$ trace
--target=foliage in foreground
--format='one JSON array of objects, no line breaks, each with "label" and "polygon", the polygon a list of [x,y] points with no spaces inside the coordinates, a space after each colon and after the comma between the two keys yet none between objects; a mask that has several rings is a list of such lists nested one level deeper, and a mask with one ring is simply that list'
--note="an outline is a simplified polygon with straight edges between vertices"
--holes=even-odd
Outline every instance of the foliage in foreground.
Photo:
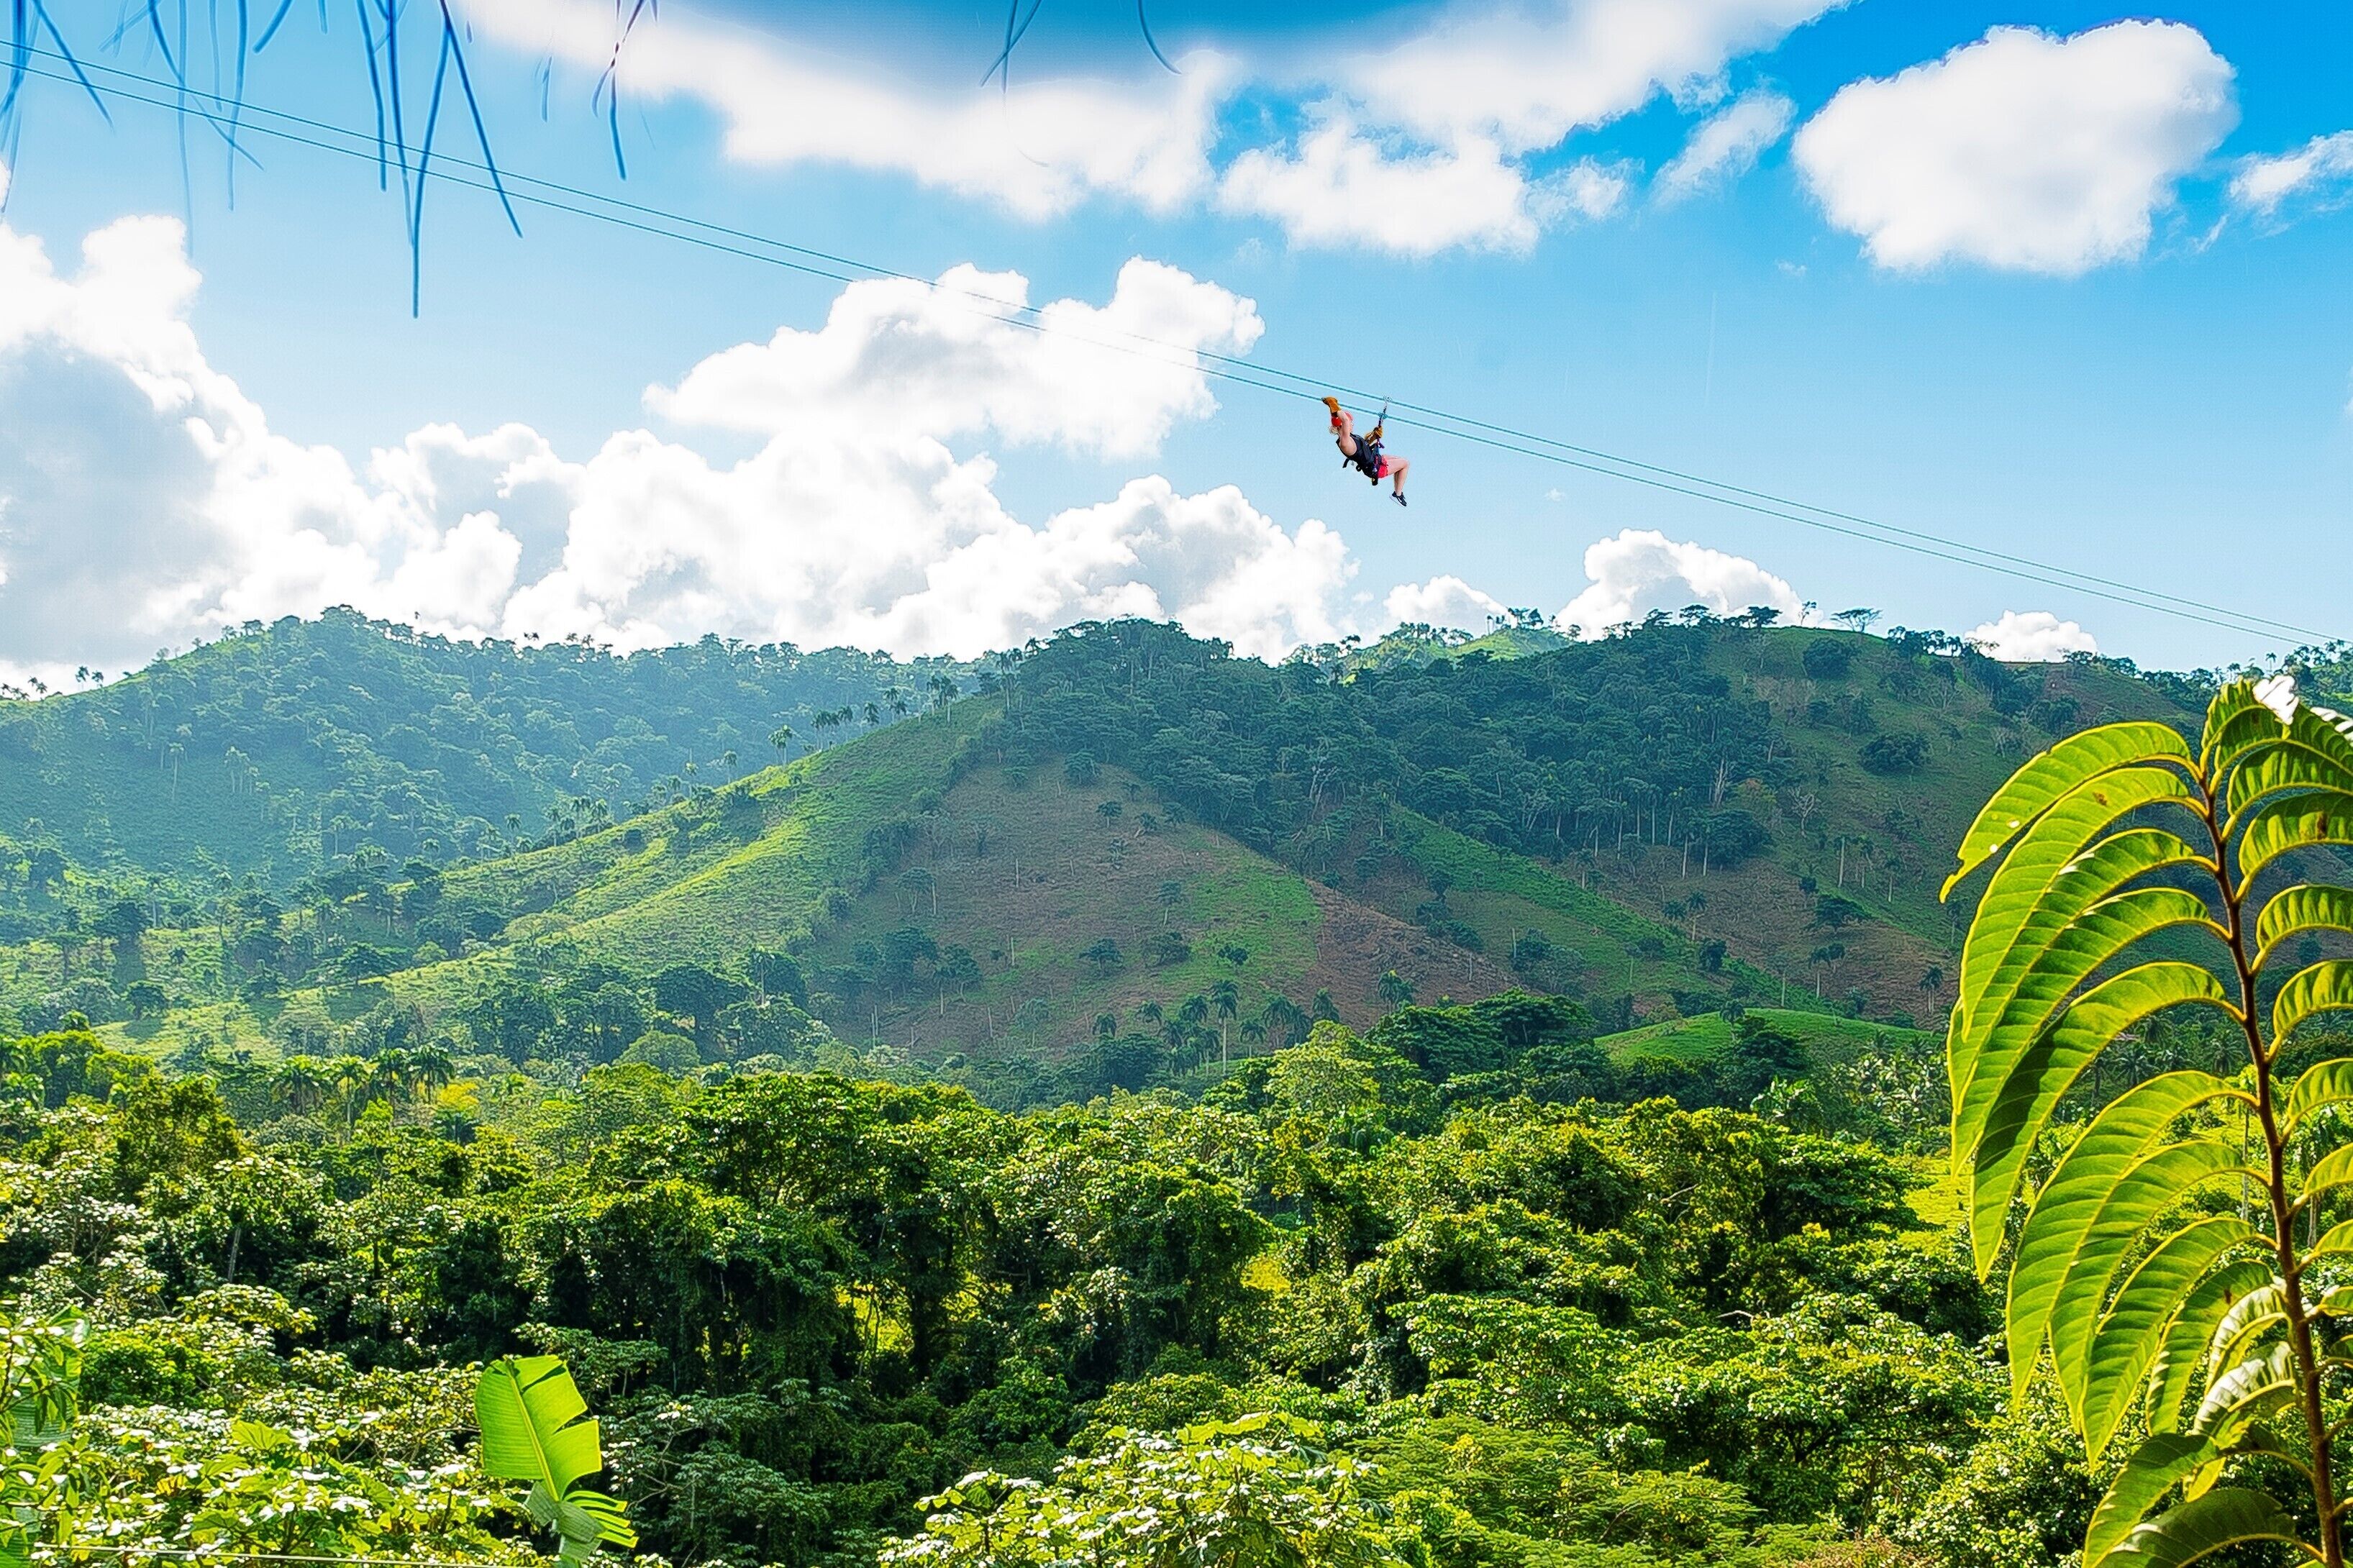
[{"label": "foliage in foreground", "polygon": [[[954,1522],[1147,1471],[1170,1489],[1225,1484],[1254,1447],[1274,1529],[1301,1518],[1434,1568],[1509,1563],[1807,1563],[1858,1537],[1936,1563],[2043,1562],[1959,1482],[1989,1443],[2023,1455],[2038,1497],[2088,1499],[2092,1488],[2044,1415],[2002,1416],[1991,1311],[1949,1238],[1918,1228],[1909,1157],[1750,1111],[1508,1100],[1455,1105],[1405,1051],[1328,1025],[1189,1102],[1165,1092],[1009,1116],[955,1091],[767,1071],[712,1081],[616,1062],[565,1090],[521,1077],[461,1081],[472,1110],[396,1098],[306,1108],[241,1095],[237,1118],[210,1087],[34,1047],[0,1108],[0,1275],[21,1322],[69,1309],[87,1323],[71,1446],[88,1531],[154,1545],[521,1563],[558,1545],[504,1466],[481,1460],[480,1365],[560,1354],[598,1416],[604,1477],[646,1550],[673,1563],[863,1565],[892,1539],[954,1555]],[[1430,1016],[1390,1032],[1430,1055]]]},{"label": "foliage in foreground", "polygon": [[[2347,1253],[2353,1252],[2353,1218],[2320,1229],[2353,1177],[2346,1106],[2353,1101],[2353,1058],[2312,1059],[2307,1026],[2324,1012],[2353,1007],[2353,959],[2323,956],[2324,940],[2353,937],[2353,889],[2299,879],[2321,848],[2353,845],[2353,718],[2301,702],[2290,679],[2228,686],[2213,699],[2197,750],[2159,723],[2113,724],[2075,735],[2027,763],[1990,801],[1963,843],[1955,884],[2003,849],[1966,940],[1949,1048],[1956,1165],[1968,1177],[1974,1257],[1982,1275],[2009,1260],[2006,1327],[2013,1398],[2023,1399],[2046,1351],[2070,1421],[2095,1459],[2119,1441],[2130,1447],[2083,1541],[2086,1564],[2183,1564],[2269,1542],[2337,1568],[2348,1501],[2336,1449],[2348,1415]],[[2189,1007],[2219,1013],[2243,1043],[2243,1068],[2232,1079],[2191,1068],[2163,1073],[2126,1090],[2070,1138],[2051,1136],[2060,1103],[2117,1039],[2158,1015]]]}]

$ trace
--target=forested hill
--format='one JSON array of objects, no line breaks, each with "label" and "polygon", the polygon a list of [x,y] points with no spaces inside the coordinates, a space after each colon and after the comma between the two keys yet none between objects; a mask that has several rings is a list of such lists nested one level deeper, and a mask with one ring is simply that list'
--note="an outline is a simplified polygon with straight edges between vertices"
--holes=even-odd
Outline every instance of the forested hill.
[{"label": "forested hill", "polygon": [[584,645],[452,642],[340,610],[317,619],[257,624],[96,689],[0,703],[0,839],[55,850],[79,867],[195,875],[214,868],[259,872],[280,888],[367,845],[398,860],[501,853],[544,835],[557,819],[597,824],[776,762],[770,736],[786,725],[797,748],[888,721],[931,700],[930,682],[972,673],[945,660],[901,664],[866,653],[704,640],[625,657]]},{"label": "forested hill", "polygon": [[[47,1028],[75,1013],[161,1055],[230,1047],[290,1057],[427,1037],[508,1063],[607,1060],[651,1030],[668,1061],[854,1052],[872,1069],[951,1077],[1009,1104],[1191,1076],[1297,1038],[1315,1015],[1365,1026],[1403,999],[1472,1001],[1514,988],[1575,999],[1602,1033],[1759,1006],[1840,1014],[1878,1028],[1936,1027],[1950,1002],[1957,917],[1936,889],[1977,805],[2021,759],[2080,726],[2126,716],[2194,724],[2198,682],[2098,660],[2005,667],[1940,636],[1786,628],[1690,616],[1587,644],[1514,633],[1468,644],[1408,634],[1271,666],[1150,622],[1094,624],[962,676],[846,656],[700,646],[621,660],[586,650],[450,647],[350,619],[257,632],[112,688],[14,710],[52,751],[39,824],[0,816],[23,847],[0,858],[0,1019]],[[274,761],[332,734],[337,780],[375,780],[373,830],[327,814],[323,868],[290,883],[150,875],[125,862],[56,871],[77,751],[92,753],[86,814],[185,838],[258,822],[274,835],[236,864],[265,863],[304,830],[255,805],[185,760],[175,807],[165,760],[122,761],[150,691],[207,695],[202,733],[290,731]],[[740,748],[773,692],[816,710],[794,728],[840,744],[756,772]],[[569,792],[604,791],[536,836],[501,826],[481,797],[494,787]],[[480,753],[450,738],[460,720],[512,738]],[[317,700],[269,694],[284,672],[299,670]],[[369,720],[396,692],[414,724]]]}]

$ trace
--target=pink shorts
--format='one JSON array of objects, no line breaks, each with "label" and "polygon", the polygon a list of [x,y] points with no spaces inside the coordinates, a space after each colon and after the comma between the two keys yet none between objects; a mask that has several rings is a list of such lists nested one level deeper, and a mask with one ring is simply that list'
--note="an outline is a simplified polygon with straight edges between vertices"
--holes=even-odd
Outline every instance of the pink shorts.
[{"label": "pink shorts", "polygon": [[1378,471],[1375,479],[1387,479],[1393,471],[1396,464],[1390,458],[1384,456],[1378,461]]}]

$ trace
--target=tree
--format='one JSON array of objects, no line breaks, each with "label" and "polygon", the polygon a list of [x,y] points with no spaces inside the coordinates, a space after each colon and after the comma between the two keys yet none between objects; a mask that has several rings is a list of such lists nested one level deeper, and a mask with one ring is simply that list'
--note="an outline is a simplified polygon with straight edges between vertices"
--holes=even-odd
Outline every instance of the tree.
[{"label": "tree", "polygon": [[1217,951],[1217,956],[1238,971],[1247,965],[1250,958],[1250,949],[1229,942],[1219,946]]},{"label": "tree", "polygon": [[782,762],[788,763],[791,759],[791,747],[797,733],[789,724],[779,724],[770,732],[769,739],[771,745],[778,751]]},{"label": "tree", "polygon": [[1875,608],[1856,607],[1835,613],[1831,618],[1859,633],[1867,632],[1869,626],[1882,617],[1882,613]]},{"label": "tree", "polygon": [[1103,936],[1081,952],[1080,957],[1105,971],[1120,966],[1124,960],[1121,946],[1113,937]]},{"label": "tree", "polygon": [[1309,1452],[1294,1438],[1293,1424],[1281,1415],[1255,1415],[1229,1423],[1187,1427],[1172,1437],[1124,1435],[1104,1453],[1064,1461],[1046,1485],[985,1471],[918,1505],[926,1521],[920,1535],[885,1544],[879,1558],[884,1568],[1039,1568],[1082,1562],[1113,1568],[1184,1563],[1231,1568],[1280,1568],[1305,1563],[1351,1568],[1423,1560],[1416,1531],[1401,1518],[1389,1523],[1360,1489],[1365,1468],[1344,1457]]},{"label": "tree", "polygon": [[[2353,719],[2302,702],[2289,677],[2226,685],[2211,700],[2196,751],[2166,723],[2124,721],[2077,733],[2025,764],[1990,799],[1963,839],[1950,891],[1998,856],[1964,944],[1948,1056],[1955,1165],[1969,1174],[1968,1221],[1978,1273],[2011,1256],[2006,1325],[2014,1404],[2022,1402],[2048,1352],[2070,1421],[2095,1459],[2145,1414],[2146,1430],[2109,1487],[2084,1540],[2084,1563],[2191,1563],[2227,1542],[2275,1541],[2339,1568],[2347,1495],[2336,1464],[2345,1339],[2314,1267],[2353,1237],[2345,1224],[2316,1236],[2323,1196],[2353,1175],[2353,1150],[2321,1153],[2315,1135],[2353,1099],[2353,1058],[2320,1059],[2290,1080],[2282,1060],[2323,1011],[2353,1007],[2353,959],[2306,959],[2289,939],[2317,932],[2353,936],[2353,889],[2293,881],[2295,851],[2353,843]],[[2021,1228],[2011,1209],[2064,1095],[2129,1030],[2162,1011],[2208,1009],[2245,1052],[2235,1079],[2189,1068],[2145,1079],[2100,1109],[2028,1197]],[[2302,1521],[2263,1488],[2293,1477],[2311,1494]],[[2149,953],[2144,942],[2185,931],[2206,942]]]},{"label": "tree", "polygon": [[150,924],[142,900],[132,898],[123,898],[113,902],[97,915],[89,927],[91,933],[115,943],[117,964],[127,963],[135,953],[139,940]]},{"label": "tree", "polygon": [[1185,896],[1181,881],[1173,879],[1161,881],[1157,892],[1157,900],[1163,911],[1165,929],[1173,922],[1174,913],[1184,901]]},{"label": "tree", "polygon": [[1116,1014],[1109,1011],[1099,1012],[1092,1023],[1092,1032],[1098,1042],[1109,1042],[1118,1035],[1119,1021]]},{"label": "tree", "polygon": [[938,915],[937,896],[937,880],[934,873],[925,868],[916,867],[903,871],[899,879],[901,886],[910,900],[909,911],[911,916],[917,914],[919,903],[928,895],[933,918],[936,920]]},{"label": "tree", "polygon": [[152,981],[139,981],[128,986],[122,995],[134,1020],[161,1016],[168,1009],[168,999],[162,986]]},{"label": "tree", "polygon": [[1229,1047],[1228,1024],[1239,1016],[1240,1005],[1239,987],[1232,979],[1220,979],[1212,984],[1209,994],[1211,1005],[1219,1020],[1221,1058]]},{"label": "tree", "polygon": [[1415,991],[1413,985],[1392,968],[1384,973],[1378,982],[1377,990],[1379,997],[1386,1005],[1394,1008],[1410,1004],[1414,1000]]}]

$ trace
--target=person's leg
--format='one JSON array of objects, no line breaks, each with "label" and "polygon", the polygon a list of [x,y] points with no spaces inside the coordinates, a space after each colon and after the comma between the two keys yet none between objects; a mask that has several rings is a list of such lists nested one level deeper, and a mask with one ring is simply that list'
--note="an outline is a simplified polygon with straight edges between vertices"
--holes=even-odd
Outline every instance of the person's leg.
[{"label": "person's leg", "polygon": [[1393,494],[1401,504],[1404,500],[1403,487],[1409,462],[1402,458],[1386,463],[1393,481]]}]

